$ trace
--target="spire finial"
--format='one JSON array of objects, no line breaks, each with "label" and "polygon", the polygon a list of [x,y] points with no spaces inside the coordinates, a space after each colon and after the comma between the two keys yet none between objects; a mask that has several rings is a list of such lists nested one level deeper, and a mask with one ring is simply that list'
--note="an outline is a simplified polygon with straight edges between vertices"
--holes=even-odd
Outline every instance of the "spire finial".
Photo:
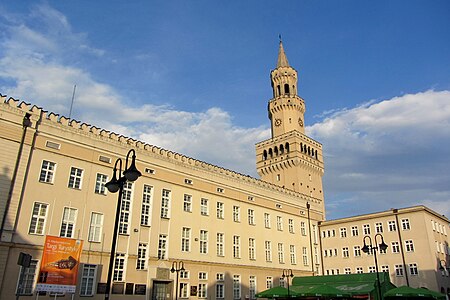
[{"label": "spire finial", "polygon": [[282,36],[283,35],[279,34],[279,38],[280,44],[282,41]]},{"label": "spire finial", "polygon": [[289,67],[289,65],[283,46],[281,36],[281,34],[279,34],[280,43],[279,46],[279,51],[277,64],[277,68],[280,67]]}]

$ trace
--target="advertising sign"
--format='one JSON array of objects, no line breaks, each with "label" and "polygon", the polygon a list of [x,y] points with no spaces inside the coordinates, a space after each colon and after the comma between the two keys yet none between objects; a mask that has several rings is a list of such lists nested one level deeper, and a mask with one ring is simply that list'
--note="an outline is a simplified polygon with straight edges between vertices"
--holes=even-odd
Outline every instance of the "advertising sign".
[{"label": "advertising sign", "polygon": [[74,239],[50,236],[46,236],[46,240],[44,246],[37,285],[36,288],[37,291],[43,291],[61,293],[75,293],[76,284],[77,282],[79,261],[81,254],[83,241]]}]

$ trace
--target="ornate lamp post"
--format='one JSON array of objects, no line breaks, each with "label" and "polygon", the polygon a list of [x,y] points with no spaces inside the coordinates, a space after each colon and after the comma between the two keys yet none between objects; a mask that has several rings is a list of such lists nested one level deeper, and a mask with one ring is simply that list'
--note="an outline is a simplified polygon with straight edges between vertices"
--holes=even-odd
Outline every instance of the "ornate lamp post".
[{"label": "ornate lamp post", "polygon": [[[135,161],[136,157],[134,149],[130,149],[126,157],[125,168],[122,174],[122,159],[118,158],[115,163],[113,171],[113,176],[111,180],[105,184],[105,186],[109,192],[114,193],[118,192],[118,199],[117,203],[115,219],[114,224],[114,229],[112,242],[110,254],[110,258],[108,272],[106,288],[105,299],[108,300],[110,296],[111,289],[112,273],[115,255],[120,214],[123,190],[124,185],[127,181],[134,182],[142,175],[140,171],[136,169]],[[131,163],[129,168],[128,166],[128,158],[132,152],[132,158]],[[120,177],[117,179],[117,170]],[[119,168],[117,168],[118,162],[119,164]]]},{"label": "ornate lamp post", "polygon": [[284,281],[286,278],[287,282],[288,298],[290,298],[289,281],[289,279],[294,277],[292,270],[293,269],[283,269],[282,273],[282,277]]},{"label": "ornate lamp post", "polygon": [[178,288],[179,272],[185,270],[183,261],[174,261],[172,264],[171,271],[170,269],[171,273],[177,272],[176,273],[176,286],[175,299],[177,300],[178,298]]},{"label": "ornate lamp post", "polygon": [[[367,235],[368,236],[364,236],[363,241],[364,245],[361,250],[365,253],[368,253],[373,252],[374,256],[376,270],[377,278],[377,288],[378,296],[379,296],[378,300],[382,299],[381,289],[379,275],[377,256],[376,251],[385,252],[388,247],[388,246],[384,241],[383,236],[379,233],[374,236],[374,240],[376,244],[377,242],[377,238],[380,237],[381,239],[381,244],[380,242],[378,246],[373,246],[371,237]],[[366,244],[366,239],[369,239],[369,245]]]}]

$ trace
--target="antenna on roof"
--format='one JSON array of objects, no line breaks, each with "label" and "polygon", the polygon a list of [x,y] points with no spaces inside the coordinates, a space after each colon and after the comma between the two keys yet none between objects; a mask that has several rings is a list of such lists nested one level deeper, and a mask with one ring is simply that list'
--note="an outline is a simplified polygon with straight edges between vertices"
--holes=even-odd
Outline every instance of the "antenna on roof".
[{"label": "antenna on roof", "polygon": [[72,98],[71,101],[70,109],[69,114],[69,120],[71,117],[72,111],[74,100],[76,89],[76,85],[74,85]]}]

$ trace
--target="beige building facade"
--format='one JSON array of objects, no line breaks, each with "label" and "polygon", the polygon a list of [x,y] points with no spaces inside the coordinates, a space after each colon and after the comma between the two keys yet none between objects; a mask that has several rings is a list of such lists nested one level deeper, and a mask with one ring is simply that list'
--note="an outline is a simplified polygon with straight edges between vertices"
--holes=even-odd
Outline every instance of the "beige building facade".
[{"label": "beige building facade", "polygon": [[[101,291],[105,287],[113,232],[117,195],[107,191],[104,184],[111,179],[113,166],[118,158],[124,159],[130,149],[135,149],[137,167],[143,174],[137,181],[125,184],[119,221],[119,232],[113,276],[113,298],[130,299],[174,299],[177,288],[179,299],[254,299],[255,293],[279,284],[283,270],[292,269],[295,276],[319,274],[321,270],[318,223],[325,219],[322,177],[324,169],[321,145],[304,134],[304,101],[297,94],[297,73],[288,63],[281,41],[277,66],[271,74],[274,96],[269,102],[269,116],[272,126],[273,137],[256,145],[256,162],[260,180],[80,122],[4,96],[0,100],[0,206],[1,230],[0,253],[0,299],[12,299],[17,293],[23,299],[34,299],[44,241],[47,235],[84,240],[75,295],[62,295],[57,299],[105,298]],[[26,268],[20,288],[18,258],[20,252],[32,255],[31,267]],[[186,271],[178,274],[169,271],[175,262],[183,262]],[[39,295],[39,300],[54,296],[47,293]]]},{"label": "beige building facade", "polygon": [[[450,284],[449,269],[450,265],[449,236],[449,219],[424,206],[416,206],[407,208],[397,209],[340,219],[321,222],[320,226],[323,263],[323,273],[326,275],[376,272],[374,252],[364,253],[363,248],[364,244],[379,248],[375,250],[377,257],[379,272],[386,272],[390,274],[391,282],[398,286],[407,285],[415,288],[423,287],[444,293],[450,294]],[[387,250],[381,251],[380,245],[383,241],[387,246]]]}]

